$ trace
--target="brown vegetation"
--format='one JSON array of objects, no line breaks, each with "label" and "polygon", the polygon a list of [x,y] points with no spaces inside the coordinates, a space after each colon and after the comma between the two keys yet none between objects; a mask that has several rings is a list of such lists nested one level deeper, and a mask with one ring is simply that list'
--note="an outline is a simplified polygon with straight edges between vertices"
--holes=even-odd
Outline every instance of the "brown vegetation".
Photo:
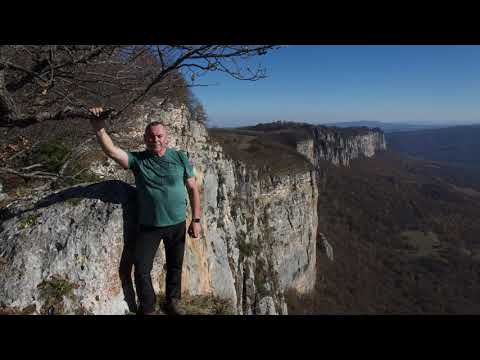
[{"label": "brown vegetation", "polygon": [[258,169],[262,169],[262,173],[270,175],[281,175],[301,173],[312,170],[313,166],[308,159],[296,151],[294,144],[276,136],[278,134],[267,135],[257,131],[238,129],[209,129],[209,134],[214,141],[221,145],[227,155],[234,160],[240,161],[247,165]]},{"label": "brown vegetation", "polygon": [[[350,168],[336,167],[325,162],[321,165],[319,181],[320,187],[318,210],[319,214],[318,230],[326,235],[334,250],[336,260],[332,262],[323,254],[318,251],[316,292],[306,297],[290,296],[291,312],[317,314],[333,313],[348,314],[418,314],[432,313],[441,314],[480,313],[480,237],[480,199],[451,186],[453,170],[446,165],[442,165],[444,177],[439,169],[433,177],[428,162],[410,159],[388,151],[377,155],[371,159],[364,158],[353,161]],[[469,187],[478,189],[479,183],[468,182]]]}]

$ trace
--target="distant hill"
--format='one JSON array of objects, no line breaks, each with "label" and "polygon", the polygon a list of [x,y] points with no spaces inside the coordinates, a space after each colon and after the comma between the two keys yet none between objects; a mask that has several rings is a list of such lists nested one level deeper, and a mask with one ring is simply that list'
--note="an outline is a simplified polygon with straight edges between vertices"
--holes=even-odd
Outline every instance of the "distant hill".
[{"label": "distant hill", "polygon": [[446,162],[457,165],[473,167],[480,167],[480,125],[468,125],[464,126],[457,126],[440,129],[394,132],[385,135],[388,147],[393,150],[419,158],[428,160]]},{"label": "distant hill", "polygon": [[[350,167],[337,167],[327,162],[323,162],[319,173],[318,231],[325,234],[333,250],[334,261],[329,260],[325,254],[317,250],[317,274],[316,287],[313,294],[300,299],[289,293],[289,314],[480,314],[480,238],[480,224],[478,220],[480,205],[480,171],[411,158],[391,151],[386,151],[369,158],[359,158],[352,162]],[[320,236],[317,241],[320,249]]]},{"label": "distant hill", "polygon": [[[232,130],[247,131],[254,131],[272,136],[274,134],[294,134],[298,137],[305,137],[305,134],[311,133],[314,128],[321,128],[340,135],[341,136],[351,136],[369,133],[374,127],[361,126],[343,127],[337,127],[330,124],[325,125],[285,121],[276,121],[269,123],[260,123],[253,126],[248,126],[235,128],[231,128]],[[375,128],[380,130],[380,128]]]},{"label": "distant hill", "polygon": [[[316,172],[319,199],[317,205],[318,217],[316,262],[317,272],[315,288],[312,293],[300,295],[292,291],[287,293],[288,312],[295,315],[314,314],[480,314],[480,240],[478,236],[480,232],[480,168],[459,167],[443,161],[418,159],[419,152],[437,148],[440,143],[446,152],[449,146],[458,159],[472,161],[479,153],[480,125],[387,133],[385,137],[390,140],[390,149],[369,158],[361,157],[351,162],[350,166],[336,166],[325,160],[318,160]],[[295,142],[305,136],[316,125],[278,121],[271,123],[233,129],[209,129],[210,137],[220,143],[231,157],[240,159],[249,164],[277,164],[277,171],[287,172],[302,164],[294,153]],[[362,127],[379,128],[379,123],[349,123],[349,129],[326,124],[331,133],[348,133],[352,131],[361,131]],[[326,236],[335,256],[333,261],[322,250],[322,233]],[[401,154],[393,150],[403,146],[404,150],[415,149],[416,156]]]},{"label": "distant hill", "polygon": [[406,123],[390,123],[374,121],[356,121],[352,122],[345,122],[333,123],[321,124],[321,125],[334,127],[360,127],[379,128],[386,133],[394,132],[399,131],[408,131],[426,129],[432,129],[446,127],[441,125],[412,124]]}]

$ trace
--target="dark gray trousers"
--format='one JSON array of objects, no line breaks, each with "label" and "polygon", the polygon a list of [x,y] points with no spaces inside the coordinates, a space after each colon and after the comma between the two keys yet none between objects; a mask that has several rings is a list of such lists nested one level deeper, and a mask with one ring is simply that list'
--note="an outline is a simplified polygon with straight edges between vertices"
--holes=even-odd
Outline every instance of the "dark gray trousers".
[{"label": "dark gray trousers", "polygon": [[181,295],[181,279],[185,245],[186,226],[186,222],[184,221],[175,225],[163,227],[148,227],[141,225],[138,237],[135,245],[134,258],[135,269],[134,271],[136,292],[140,302],[139,313],[146,313],[154,311],[155,307],[155,295],[151,278],[151,273],[153,266],[153,262],[161,240],[163,240],[166,258],[166,287],[165,291],[167,303],[173,299],[180,299]]}]

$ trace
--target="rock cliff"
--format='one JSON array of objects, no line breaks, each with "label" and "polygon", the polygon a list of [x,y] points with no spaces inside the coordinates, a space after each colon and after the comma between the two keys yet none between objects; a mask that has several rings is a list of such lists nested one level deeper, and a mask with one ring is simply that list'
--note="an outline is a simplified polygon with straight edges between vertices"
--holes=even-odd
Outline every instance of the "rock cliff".
[{"label": "rock cliff", "polygon": [[350,161],[360,156],[371,157],[378,152],[386,149],[386,143],[384,133],[379,129],[370,130],[365,128],[351,129],[331,128],[323,126],[315,126],[311,128],[311,135],[308,139],[298,142],[297,146],[297,150],[308,158],[317,166],[319,160],[325,160],[337,165],[349,166]]},{"label": "rock cliff", "polygon": [[[228,300],[237,314],[288,314],[284,293],[291,288],[302,294],[311,291],[315,283],[316,270],[317,210],[318,197],[316,171],[312,168],[288,174],[272,174],[268,166],[256,167],[228,156],[222,147],[211,139],[205,127],[192,119],[186,107],[158,108],[156,99],[136,107],[135,115],[123,124],[110,128],[113,140],[127,150],[141,149],[145,124],[154,120],[164,121],[171,135],[170,147],[186,150],[195,170],[200,188],[202,207],[202,233],[199,239],[187,239],[182,288],[185,295],[212,295]],[[134,295],[131,279],[132,263],[129,250],[133,241],[136,227],[135,190],[130,172],[122,170],[102,154],[94,141],[86,141],[82,153],[91,155],[90,169],[105,180],[92,184],[81,184],[54,192],[44,192],[10,203],[1,211],[0,244],[0,306],[18,309],[35,306],[35,313],[68,313],[123,314],[133,309]],[[371,156],[385,145],[382,133],[374,132],[344,137],[338,132],[315,126],[311,137],[297,144],[297,150],[315,165],[321,159],[344,165],[359,155]],[[156,292],[164,289],[164,254],[161,246],[154,264],[153,281]]]}]

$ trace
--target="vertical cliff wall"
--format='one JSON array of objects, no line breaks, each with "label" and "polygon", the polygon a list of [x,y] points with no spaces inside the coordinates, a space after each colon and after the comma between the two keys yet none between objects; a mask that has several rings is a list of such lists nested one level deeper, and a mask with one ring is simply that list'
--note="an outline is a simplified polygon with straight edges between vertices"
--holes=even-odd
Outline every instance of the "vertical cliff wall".
[{"label": "vertical cliff wall", "polygon": [[[110,124],[110,132],[115,143],[127,150],[143,150],[143,131],[148,122],[162,120],[170,131],[170,147],[187,151],[196,173],[201,193],[203,231],[199,239],[187,239],[182,288],[184,295],[213,295],[229,300],[238,314],[288,314],[284,292],[290,289],[303,293],[311,291],[315,283],[316,269],[317,205],[318,200],[317,181],[321,159],[340,165],[347,165],[358,156],[372,156],[386,147],[382,132],[361,130],[348,132],[322,127],[311,127],[310,136],[296,142],[296,149],[317,167],[280,174],[273,173],[268,165],[259,167],[231,157],[209,136],[206,127],[193,120],[186,106],[159,107],[160,100],[152,99],[135,108],[134,114],[125,122]],[[81,153],[91,159],[90,169],[105,180],[94,184],[83,184],[53,192],[45,191],[11,202],[1,211],[0,240],[0,306],[19,309],[34,305],[37,313],[47,313],[53,309],[68,313],[122,314],[127,311],[133,290],[130,283],[132,265],[128,250],[135,238],[135,191],[132,174],[122,169],[103,155],[95,141],[86,141]],[[160,293],[164,288],[164,253],[162,246],[156,257],[152,274],[155,290]],[[282,154],[278,152],[277,162],[282,162]]]},{"label": "vertical cliff wall", "polygon": [[[113,124],[110,132],[114,141],[126,150],[141,150],[143,130],[148,121],[163,120],[171,134],[171,147],[186,150],[195,169],[201,192],[203,232],[199,240],[187,238],[183,277],[183,292],[190,295],[210,294],[229,299],[239,314],[287,314],[284,291],[290,287],[302,292],[311,290],[315,281],[315,243],[317,220],[316,206],[317,202],[315,171],[279,176],[270,175],[268,168],[257,169],[227,157],[221,146],[212,143],[204,126],[192,120],[186,107],[159,108],[155,99],[136,107],[135,115],[124,124]],[[69,313],[124,314],[128,309],[126,295],[130,291],[125,285],[126,269],[130,265],[125,251],[134,237],[135,211],[133,179],[130,172],[122,170],[110,160],[99,155],[99,147],[92,141],[85,146],[84,153],[94,153],[91,169],[106,180],[97,184],[86,184],[55,192],[38,193],[13,203],[3,211],[0,232],[0,301],[2,306],[19,308],[35,305],[37,312],[47,312],[50,300],[44,290],[62,283],[69,293],[55,295],[62,300],[62,311]],[[153,277],[154,286],[157,291],[164,291],[164,255],[162,247],[154,262]]]}]

